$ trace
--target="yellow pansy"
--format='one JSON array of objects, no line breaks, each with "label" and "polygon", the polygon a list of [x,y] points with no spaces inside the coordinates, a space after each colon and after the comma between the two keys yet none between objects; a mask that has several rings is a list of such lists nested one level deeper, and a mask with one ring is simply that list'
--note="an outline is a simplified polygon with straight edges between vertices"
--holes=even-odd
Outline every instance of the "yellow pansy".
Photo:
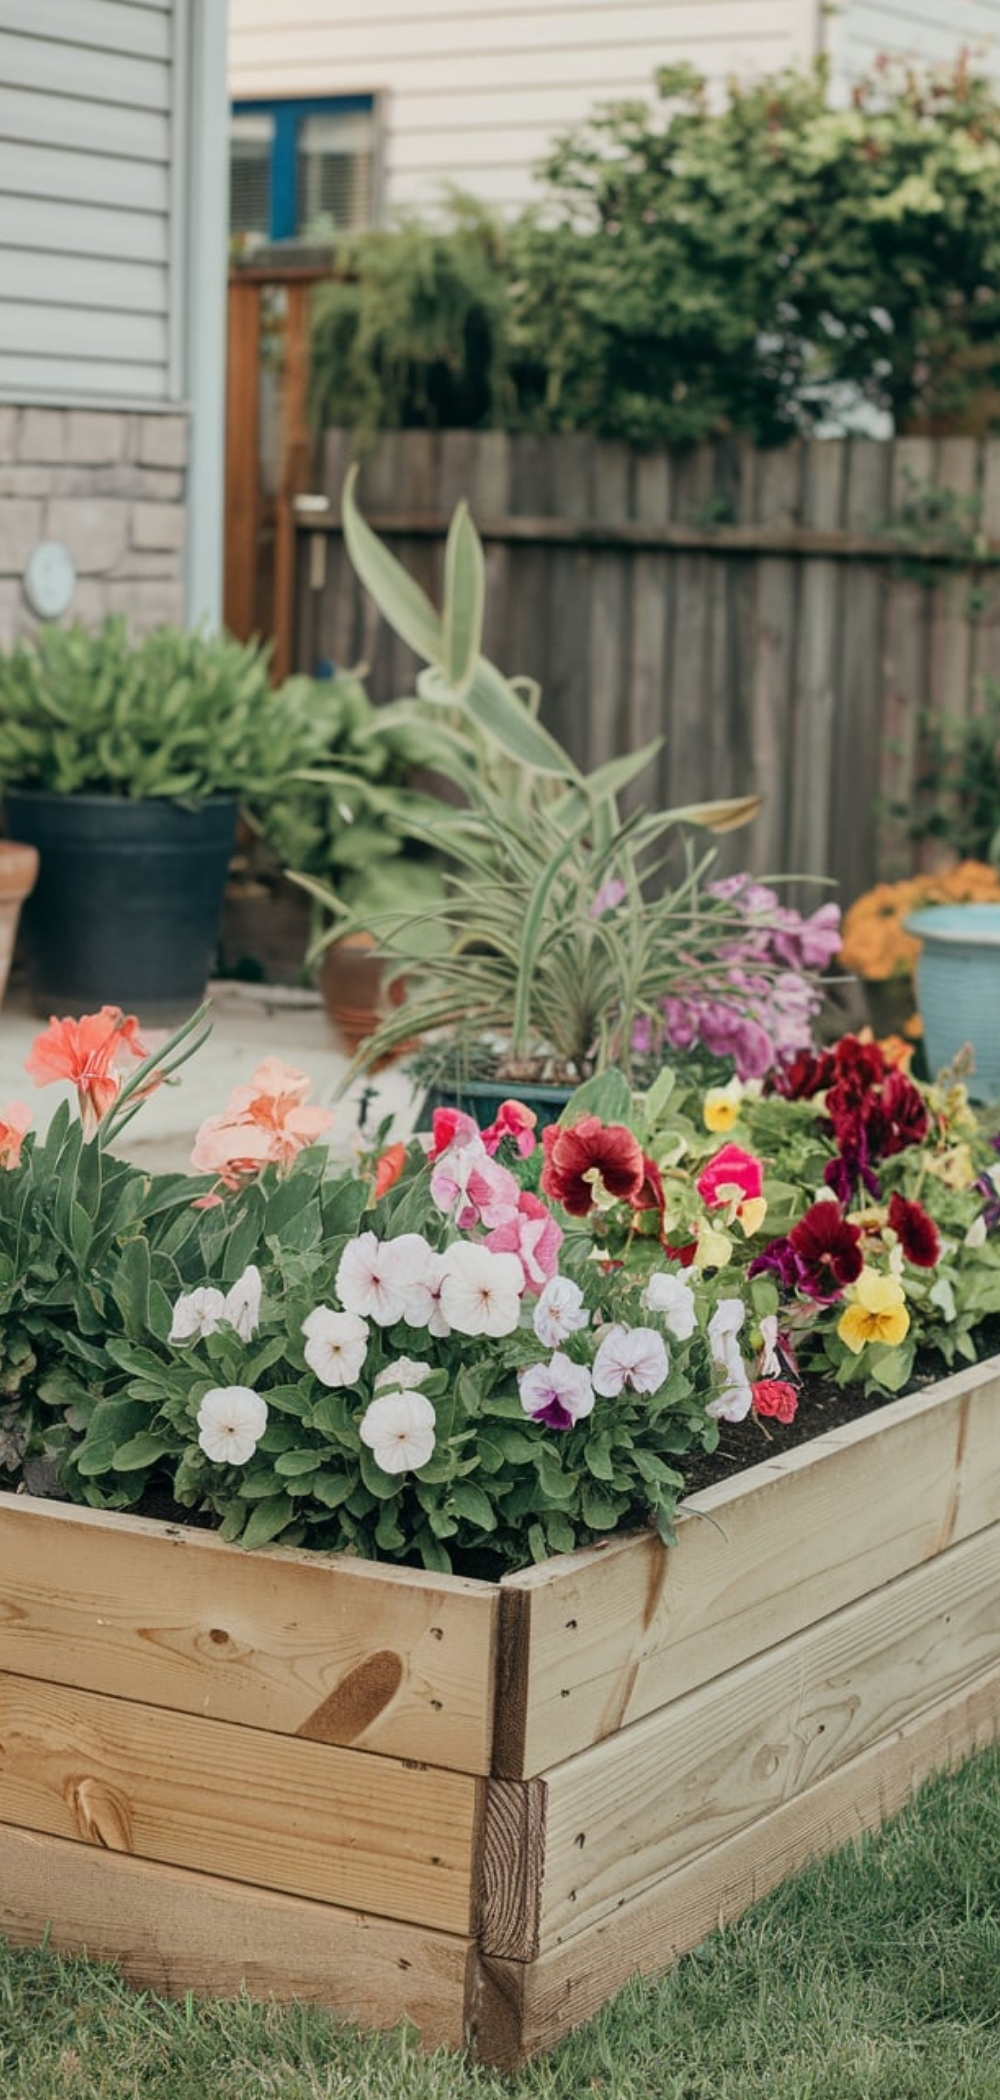
[{"label": "yellow pansy", "polygon": [[961,1191],[972,1187],[976,1179],[976,1170],[969,1145],[963,1142],[950,1147],[942,1153],[928,1156],[925,1163],[927,1171],[949,1188]]},{"label": "yellow pansy", "polygon": [[911,1323],[902,1285],[898,1278],[865,1267],[852,1289],[851,1301],[845,1308],[838,1323],[837,1334],[854,1353],[859,1353],[869,1343],[880,1343],[893,1347],[903,1340]]},{"label": "yellow pansy", "polygon": [[726,1085],[710,1088],[706,1093],[703,1104],[703,1119],[706,1129],[713,1134],[726,1132],[732,1129],[738,1120],[744,1089],[739,1079],[734,1076]]},{"label": "yellow pansy", "polygon": [[699,1225],[696,1251],[693,1260],[693,1265],[700,1270],[725,1267],[729,1262],[733,1251],[733,1242],[728,1234],[717,1229],[703,1219]]},{"label": "yellow pansy", "polygon": [[759,1230],[765,1219],[768,1207],[767,1200],[761,1196],[744,1200],[737,1208],[736,1216],[746,1237],[750,1237]]}]

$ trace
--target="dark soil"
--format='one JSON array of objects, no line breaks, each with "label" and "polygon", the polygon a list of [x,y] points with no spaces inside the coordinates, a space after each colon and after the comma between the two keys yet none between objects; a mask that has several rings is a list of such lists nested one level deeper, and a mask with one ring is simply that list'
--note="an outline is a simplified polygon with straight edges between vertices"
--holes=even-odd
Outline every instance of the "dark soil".
[{"label": "dark soil", "polygon": [[[790,1450],[832,1430],[880,1410],[904,1395],[866,1396],[860,1386],[844,1388],[829,1379],[804,1377],[801,1387],[795,1421],[785,1426],[770,1418],[765,1424],[749,1419],[739,1424],[722,1423],[720,1442],[714,1453],[691,1452],[679,1458],[678,1467],[685,1475],[686,1493],[706,1488],[776,1454]],[[905,1394],[917,1392],[949,1375],[962,1365],[947,1366],[937,1351],[927,1349],[919,1356]],[[1000,1353],[1000,1316],[994,1316],[978,1329],[976,1339],[980,1359]]]}]

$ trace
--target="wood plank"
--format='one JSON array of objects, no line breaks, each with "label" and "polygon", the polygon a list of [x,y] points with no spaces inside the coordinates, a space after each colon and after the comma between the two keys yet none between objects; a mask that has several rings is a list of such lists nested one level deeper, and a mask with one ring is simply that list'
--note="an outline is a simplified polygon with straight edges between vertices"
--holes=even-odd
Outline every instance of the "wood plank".
[{"label": "wood plank", "polygon": [[[511,441],[507,433],[497,430],[475,432],[467,480],[461,492],[467,496],[476,526],[481,516],[502,515],[509,509],[511,497]],[[510,658],[511,578],[511,554],[504,545],[494,542],[484,547],[485,569],[485,611],[483,635],[483,653],[509,675],[524,667],[515,665]],[[442,433],[442,444],[456,437],[459,433]]]},{"label": "wood plank", "polygon": [[[509,613],[508,632],[498,659],[507,675],[526,676],[539,681],[543,690],[542,713],[547,726],[553,728],[550,693],[549,642],[551,608],[549,562],[544,552],[535,553],[513,540],[507,583]],[[551,506],[550,470],[554,451],[551,441],[530,435],[518,435],[510,440],[509,468],[511,522],[517,527],[520,513],[536,515]],[[489,550],[482,519],[477,515],[477,526]]]},{"label": "wood plank", "polygon": [[[830,872],[842,886],[842,895],[850,900],[874,881],[877,801],[879,782],[879,718],[885,578],[876,570],[860,564],[851,576],[851,595],[844,623],[841,688],[833,753]],[[889,499],[890,448],[876,440],[850,439],[844,514],[848,528],[859,532],[885,526]]]},{"label": "wood plank", "polygon": [[477,1772],[489,1769],[496,1589],[489,1584],[280,1549],[248,1555],[205,1532],[19,1496],[0,1495],[0,1669],[217,1719]]},{"label": "wood plank", "polygon": [[472,1863],[479,1783],[467,1775],[168,1711],[0,1673],[0,1821],[105,1848],[462,1934],[470,1930]]},{"label": "wood plank", "polygon": [[[1000,1665],[1000,1525],[995,1525],[655,1713],[546,1774],[544,1885],[537,1913],[539,1944],[544,1948],[574,1934],[670,1869],[680,1866],[811,1785],[959,1687]],[[507,1953],[517,1950],[491,1942],[489,1925],[483,1928],[485,1951]]]},{"label": "wood plank", "polygon": [[[790,801],[787,866],[797,873],[826,876],[830,869],[831,780],[843,621],[842,591],[849,589],[850,576],[842,577],[835,562],[816,559],[803,562],[799,585],[799,611],[793,672],[793,702],[791,718]],[[841,526],[845,448],[839,443],[818,440],[805,448],[802,501],[804,527],[834,532]],[[810,909],[823,900],[812,891],[807,901]]]},{"label": "wood plank", "polygon": [[950,1769],[1000,1737],[1000,1671],[993,1670],[934,1705],[834,1772],[686,1866],[666,1876],[586,1929],[531,1962],[485,1958],[473,1972],[468,2021],[471,2043],[480,2061],[509,2070],[591,2017],[632,1975],[660,1972],[713,1931],[728,1924],[803,1865],[876,1828],[899,1809],[930,1774]]},{"label": "wood plank", "polygon": [[687,1499],[679,1516],[677,1546],[668,1550],[649,1534],[613,1541],[503,1580],[495,1771],[506,1777],[531,1776],[720,1673],[1000,1519],[995,1443],[1000,1366],[995,1360],[969,1369]]},{"label": "wood plank", "polygon": [[[791,688],[798,615],[797,578],[789,560],[767,556],[759,562],[757,580],[755,660],[751,698],[753,777],[743,785],[763,796],[763,807],[752,828],[751,865],[758,874],[775,874],[788,868],[787,820],[791,797],[787,773],[791,734]],[[756,465],[756,520],[764,527],[797,527],[801,521],[802,447],[798,443],[758,454]]]},{"label": "wood plank", "polygon": [[[713,497],[711,466],[712,448],[708,448],[708,471],[701,502],[693,516],[657,523],[628,518],[615,522],[546,514],[537,499],[534,508],[506,516],[485,515],[476,522],[482,538],[520,544],[537,542],[557,547],[620,548],[718,553],[769,554],[777,557],[828,558],[854,563],[860,558],[887,566],[900,560],[901,544],[886,525],[875,531],[747,522],[702,524],[697,520]],[[386,537],[441,538],[447,531],[448,517],[437,506],[411,511],[386,508],[385,513],[369,510],[368,523]],[[1000,561],[1000,542],[994,536],[969,557],[971,569],[991,569]],[[920,558],[946,565],[954,556],[948,540],[929,538]],[[556,458],[565,438],[511,441],[516,458],[529,443]],[[323,529],[336,532],[340,528],[331,519]],[[873,460],[884,448],[874,443]],[[835,441],[823,441],[824,449],[833,449]],[[242,269],[240,275],[250,278],[253,273]]]},{"label": "wood plank", "polygon": [[[985,600],[980,620],[976,664],[977,683],[976,696],[977,704],[981,704],[983,679],[1000,677],[1000,576],[979,574],[977,582]],[[981,521],[984,538],[990,543],[1000,537],[1000,438],[990,437],[983,444],[981,492],[982,502]]]},{"label": "wood plank", "polygon": [[[665,734],[668,714],[667,664],[669,659],[668,640],[673,566],[665,553],[650,554],[634,550],[630,567],[630,651],[623,748],[634,750]],[[663,448],[636,456],[634,468],[634,502],[637,519],[647,524],[667,521],[670,505],[670,454]],[[666,797],[661,787],[659,794],[651,787],[652,775],[646,775],[621,797],[626,812]],[[656,780],[665,781],[667,757],[662,751],[656,763]]]},{"label": "wood plank", "polygon": [[[909,835],[907,815],[911,802],[920,735],[920,717],[927,703],[930,591],[925,583],[898,573],[891,573],[886,584],[881,725],[880,795],[883,804],[878,829],[878,874],[886,880],[908,876],[914,868],[915,847]],[[932,440],[914,437],[899,440],[894,444],[890,501],[892,515],[898,515],[916,487],[928,484],[933,478],[934,448]]]},{"label": "wood plank", "polygon": [[[627,558],[619,551],[594,555],[589,584],[590,646],[586,690],[588,701],[586,764],[593,770],[622,751],[626,706],[626,669],[628,658],[630,599]],[[592,504],[600,521],[615,524],[628,518],[631,492],[631,450],[623,444],[597,443],[593,459]]]},{"label": "wood plank", "polygon": [[225,475],[224,618],[227,630],[243,641],[259,631],[256,585],[259,518],[260,342],[261,290],[230,275],[228,290]]},{"label": "wood plank", "polygon": [[58,1952],[117,1962],[133,1986],[171,1997],[233,1997],[245,1988],[252,1997],[320,2004],[370,2028],[389,2027],[405,2019],[419,2027],[424,2047],[461,2046],[463,1999],[469,1940],[380,1919],[368,1914],[307,1901],[0,1825],[0,1933],[11,1946],[46,1944]]},{"label": "wood plank", "polygon": [[[588,683],[590,676],[590,637],[584,609],[589,605],[593,578],[593,556],[589,548],[574,540],[552,548],[546,567],[549,601],[547,667],[545,675],[545,707],[547,724],[578,764],[586,766],[592,707]],[[597,441],[581,433],[568,433],[550,447],[549,467],[553,510],[572,528],[593,518],[593,478]],[[529,675],[543,677],[540,665],[526,665]]]},{"label": "wood plank", "polygon": [[[673,806],[712,795],[710,738],[707,717],[707,675],[709,560],[706,551],[694,551],[678,552],[674,565],[669,692],[669,722],[665,774],[666,800]],[[707,443],[674,458],[671,477],[672,523],[696,532],[702,528],[714,488],[714,453]]]}]

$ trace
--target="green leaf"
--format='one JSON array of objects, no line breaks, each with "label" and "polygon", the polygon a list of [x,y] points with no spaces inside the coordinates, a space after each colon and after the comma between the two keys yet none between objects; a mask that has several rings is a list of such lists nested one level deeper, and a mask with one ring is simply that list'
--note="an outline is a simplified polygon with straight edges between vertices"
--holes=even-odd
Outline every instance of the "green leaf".
[{"label": "green leaf", "polygon": [[150,1293],[151,1271],[149,1245],[143,1237],[128,1241],[122,1252],[112,1283],[113,1295],[122,1315],[127,1335],[133,1340],[146,1340],[150,1333]]},{"label": "green leaf", "polygon": [[259,1502],[253,1510],[240,1539],[240,1544],[247,1549],[259,1548],[277,1538],[287,1528],[295,1513],[291,1498],[285,1494],[280,1494]]},{"label": "green leaf", "polygon": [[450,1496],[451,1505],[458,1514],[482,1530],[492,1532],[497,1528],[497,1515],[492,1503],[484,1492],[469,1481],[459,1481],[454,1484]]},{"label": "green leaf", "polygon": [[620,1070],[610,1069],[587,1080],[577,1088],[559,1117],[560,1126],[569,1127],[584,1114],[596,1115],[603,1123],[621,1123],[629,1125],[632,1111],[632,1094],[627,1080]]},{"label": "green leaf", "polygon": [[343,489],[341,503],[344,538],[349,556],[357,575],[393,629],[425,663],[443,666],[444,638],[442,622],[422,590],[366,524],[356,505],[355,490],[359,470],[356,464],[350,468]]},{"label": "green leaf", "polygon": [[113,1470],[126,1472],[146,1469],[158,1461],[171,1450],[173,1441],[170,1436],[146,1430],[130,1438],[116,1450],[113,1461]]},{"label": "green leaf", "polygon": [[464,502],[458,505],[452,518],[445,549],[445,580],[443,626],[444,670],[457,694],[461,695],[471,678],[479,656],[485,597],[485,568],[482,547]]}]

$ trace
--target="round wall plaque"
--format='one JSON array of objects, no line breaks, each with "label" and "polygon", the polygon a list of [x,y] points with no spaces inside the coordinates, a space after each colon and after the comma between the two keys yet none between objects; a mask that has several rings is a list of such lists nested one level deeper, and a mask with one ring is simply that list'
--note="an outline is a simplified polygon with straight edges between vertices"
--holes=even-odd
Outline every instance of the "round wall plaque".
[{"label": "round wall plaque", "polygon": [[24,593],[31,609],[41,620],[54,620],[67,610],[73,599],[76,583],[75,565],[69,552],[58,540],[40,541],[30,556],[24,575]]}]

